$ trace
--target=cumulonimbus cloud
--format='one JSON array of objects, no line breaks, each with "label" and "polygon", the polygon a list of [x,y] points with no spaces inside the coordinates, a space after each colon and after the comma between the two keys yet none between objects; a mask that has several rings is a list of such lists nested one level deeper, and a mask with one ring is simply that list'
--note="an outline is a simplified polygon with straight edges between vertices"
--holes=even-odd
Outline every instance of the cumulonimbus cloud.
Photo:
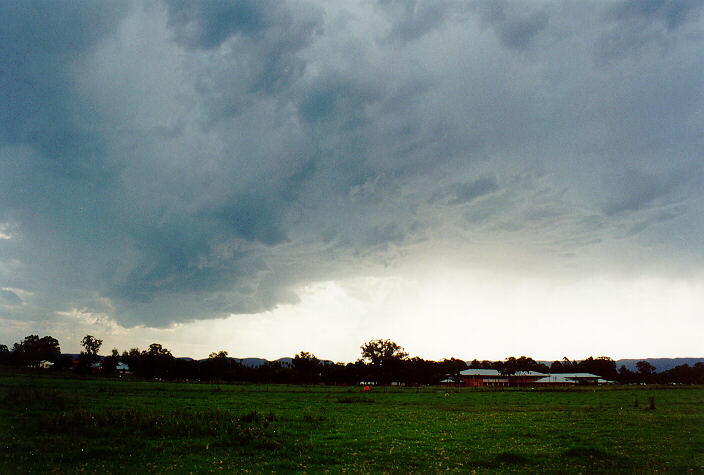
[{"label": "cumulonimbus cloud", "polygon": [[[577,269],[585,258],[603,258],[618,267],[619,245],[641,250],[651,261],[676,259],[685,268],[702,262],[701,191],[691,185],[701,153],[703,62],[700,9],[690,3],[581,5],[482,3],[470,8],[454,2],[181,2],[158,3],[3,3],[0,37],[0,230],[0,268],[0,287],[26,290],[26,296],[3,290],[0,311],[6,319],[43,319],[75,307],[106,314],[125,325],[168,326],[172,323],[262,311],[296,299],[296,289],[307,282],[381,270],[394,260],[441,246],[460,254],[476,244],[520,252],[515,242],[538,242],[550,259],[566,259]],[[672,225],[689,238],[687,249],[668,239]],[[619,37],[643,26],[653,29],[646,37]]]}]

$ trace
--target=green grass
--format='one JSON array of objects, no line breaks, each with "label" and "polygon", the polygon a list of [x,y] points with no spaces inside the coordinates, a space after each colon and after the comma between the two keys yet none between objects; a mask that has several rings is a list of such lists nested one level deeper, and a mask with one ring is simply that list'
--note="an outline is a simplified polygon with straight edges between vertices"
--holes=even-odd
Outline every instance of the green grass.
[{"label": "green grass", "polygon": [[[704,470],[704,387],[657,388],[653,387],[584,388],[564,391],[507,390],[501,391],[382,388],[363,394],[356,388],[291,386],[225,385],[60,378],[42,375],[1,374],[0,383],[0,473],[59,471],[71,473],[84,470],[101,472],[226,471],[250,469],[257,471],[433,471],[449,469],[468,471],[607,471]],[[656,410],[648,410],[648,398],[655,397]]]}]

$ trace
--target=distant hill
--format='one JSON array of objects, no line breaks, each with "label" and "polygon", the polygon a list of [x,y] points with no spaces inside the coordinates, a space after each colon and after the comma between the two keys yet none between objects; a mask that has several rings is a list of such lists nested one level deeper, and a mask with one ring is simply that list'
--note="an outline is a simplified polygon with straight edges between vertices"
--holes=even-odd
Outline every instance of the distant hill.
[{"label": "distant hill", "polygon": [[[293,358],[289,357],[284,357],[271,361],[261,358],[241,358],[243,359],[236,358],[234,359],[244,366],[253,367],[257,367],[261,366],[270,362],[276,362],[280,363],[284,366],[288,366],[292,364]],[[329,360],[321,360],[322,363],[331,364],[334,363]]]},{"label": "distant hill", "polygon": [[[270,361],[266,359],[253,357],[247,358],[234,358],[230,357],[229,359],[238,362],[244,366],[256,368],[271,362],[278,362],[285,366],[291,365],[293,358],[289,357],[283,357],[276,360]],[[63,353],[62,356],[68,356],[75,360],[81,355],[77,354]],[[194,360],[192,357],[176,357],[175,359],[189,362]],[[320,360],[324,363],[333,363],[329,360]],[[203,358],[196,361],[203,361],[208,358]],[[105,356],[100,356],[101,360]]]},{"label": "distant hill", "polygon": [[[680,357],[678,358],[651,358],[629,359],[620,359],[615,361],[617,369],[619,369],[623,366],[632,371],[637,371],[636,363],[640,361],[646,361],[655,367],[655,371],[658,372],[666,371],[680,365],[686,364],[692,366],[700,362],[704,363],[704,357],[699,358],[687,357]],[[552,361],[539,361],[537,362],[545,364],[549,367],[552,363]]]},{"label": "distant hill", "polygon": [[235,358],[236,362],[237,361],[244,366],[251,367],[258,367],[266,364],[270,362],[269,361],[265,359],[261,358]]},{"label": "distant hill", "polygon": [[680,357],[682,358],[654,358],[632,359],[621,359],[616,361],[617,368],[623,366],[632,371],[637,371],[636,364],[640,361],[646,361],[655,367],[657,372],[666,371],[680,365],[688,364],[689,366],[693,366],[698,362],[704,363],[704,358]]}]

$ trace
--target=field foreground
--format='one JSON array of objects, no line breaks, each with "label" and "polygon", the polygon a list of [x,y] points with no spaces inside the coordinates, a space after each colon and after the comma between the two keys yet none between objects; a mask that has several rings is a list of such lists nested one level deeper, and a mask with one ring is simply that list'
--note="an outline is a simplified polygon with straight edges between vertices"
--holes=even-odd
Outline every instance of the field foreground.
[{"label": "field foreground", "polygon": [[[377,388],[370,393],[360,393],[358,388],[177,383],[64,378],[0,374],[0,472],[55,471],[143,472],[244,470],[317,471],[479,470],[486,471],[684,470],[704,471],[704,387],[639,387],[583,388],[561,391],[514,390],[494,391],[435,388]],[[655,410],[649,408],[649,398],[654,397]]]}]

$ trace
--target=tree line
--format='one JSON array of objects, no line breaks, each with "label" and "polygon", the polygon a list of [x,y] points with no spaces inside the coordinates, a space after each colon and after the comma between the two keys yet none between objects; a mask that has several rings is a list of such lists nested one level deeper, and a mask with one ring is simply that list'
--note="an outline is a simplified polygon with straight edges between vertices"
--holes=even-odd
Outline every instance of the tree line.
[{"label": "tree line", "polygon": [[271,362],[255,367],[245,366],[225,351],[212,352],[207,359],[175,358],[171,352],[160,344],[154,342],[146,349],[133,348],[121,353],[113,348],[109,356],[99,356],[102,340],[87,334],[81,341],[82,350],[77,359],[61,353],[58,340],[50,336],[30,335],[10,348],[0,344],[0,364],[21,367],[38,367],[44,360],[53,363],[52,370],[71,370],[85,374],[116,375],[124,365],[133,376],[169,380],[212,381],[236,381],[240,382],[355,385],[361,382],[383,385],[393,384],[420,385],[460,382],[460,372],[466,368],[494,369],[505,375],[526,371],[545,373],[592,373],[607,380],[630,384],[638,383],[657,384],[704,384],[704,364],[700,363],[690,366],[686,364],[658,373],[650,363],[643,361],[637,362],[637,371],[631,371],[624,366],[617,369],[615,360],[605,356],[576,361],[565,358],[548,365],[525,356],[509,357],[502,361],[474,360],[468,363],[460,359],[452,358],[435,361],[409,356],[402,347],[393,341],[381,339],[366,342],[361,347],[361,357],[353,363],[335,363],[318,359],[314,354],[301,350],[289,364],[279,361]]}]

